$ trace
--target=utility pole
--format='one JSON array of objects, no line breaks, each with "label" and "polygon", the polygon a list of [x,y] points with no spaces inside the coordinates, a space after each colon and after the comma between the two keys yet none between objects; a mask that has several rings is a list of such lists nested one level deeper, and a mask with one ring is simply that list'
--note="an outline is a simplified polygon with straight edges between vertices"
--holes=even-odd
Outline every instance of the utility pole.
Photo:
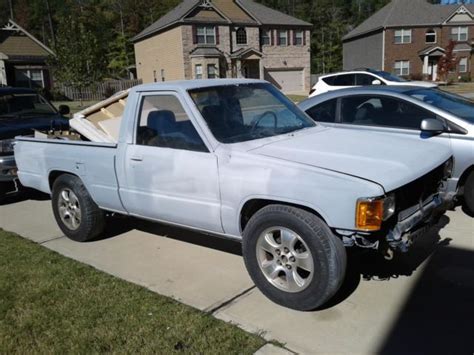
[{"label": "utility pole", "polygon": [[54,48],[56,44],[55,35],[54,31],[52,17],[49,2],[49,0],[45,0],[45,2],[47,13],[48,20],[50,32],[51,40],[51,42]]},{"label": "utility pole", "polygon": [[10,14],[10,19],[14,20],[14,12],[13,7],[13,3],[12,1],[14,0],[9,0]]}]

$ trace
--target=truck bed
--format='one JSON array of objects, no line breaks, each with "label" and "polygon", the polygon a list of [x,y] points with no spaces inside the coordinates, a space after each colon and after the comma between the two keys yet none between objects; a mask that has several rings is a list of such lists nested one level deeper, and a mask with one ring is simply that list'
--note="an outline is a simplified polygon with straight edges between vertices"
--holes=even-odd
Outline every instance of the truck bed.
[{"label": "truck bed", "polygon": [[66,172],[80,177],[98,205],[105,209],[120,212],[126,212],[120,201],[118,190],[118,184],[115,171],[116,149],[117,145],[113,143],[95,142],[76,140],[69,140],[45,138],[18,137],[15,147],[15,157],[19,172],[19,176],[24,185],[41,191],[50,194],[51,190],[50,182],[56,171]]}]

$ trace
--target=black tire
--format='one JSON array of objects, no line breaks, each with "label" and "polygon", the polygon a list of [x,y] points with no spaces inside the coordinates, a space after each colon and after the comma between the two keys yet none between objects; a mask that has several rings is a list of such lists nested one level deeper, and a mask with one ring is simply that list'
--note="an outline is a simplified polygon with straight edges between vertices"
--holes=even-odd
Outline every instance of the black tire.
[{"label": "black tire", "polygon": [[474,216],[474,171],[471,171],[468,176],[465,183],[464,188],[464,206],[470,216]]},{"label": "black tire", "polygon": [[[346,269],[347,255],[342,241],[333,234],[325,222],[313,214],[301,209],[284,205],[270,205],[263,208],[253,215],[245,228],[243,235],[243,255],[246,267],[254,283],[264,295],[277,304],[296,310],[307,311],[316,309],[328,301],[339,289],[344,279]],[[269,281],[261,269],[258,254],[258,241],[263,232],[277,226],[287,229],[295,233],[303,240],[306,245],[303,250],[311,252],[313,268],[312,276],[303,290],[295,292],[288,292],[277,287]]]},{"label": "black tire", "polygon": [[[65,174],[58,177],[54,182],[52,190],[52,207],[56,221],[63,233],[70,239],[79,242],[84,242],[92,240],[96,238],[103,233],[105,226],[105,214],[92,199],[90,195],[81,180],[75,175]],[[61,219],[59,208],[60,200],[60,196],[63,191],[72,191],[77,198],[79,207],[81,212],[81,217],[77,227],[74,229],[69,226]]]}]

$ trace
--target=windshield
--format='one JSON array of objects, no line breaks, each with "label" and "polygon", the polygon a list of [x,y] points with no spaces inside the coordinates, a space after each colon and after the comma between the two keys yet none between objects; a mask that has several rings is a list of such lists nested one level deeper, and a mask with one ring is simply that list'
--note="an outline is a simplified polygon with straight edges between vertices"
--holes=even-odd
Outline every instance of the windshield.
[{"label": "windshield", "polygon": [[445,92],[438,89],[417,89],[407,92],[407,94],[414,98],[434,106],[450,113],[456,116],[466,120],[471,123],[474,123],[474,102],[457,95]]},{"label": "windshield", "polygon": [[37,94],[31,93],[22,93],[20,94],[0,94],[0,118],[7,117],[21,117],[43,115],[57,115],[56,111],[44,98]]},{"label": "windshield", "polygon": [[270,84],[260,83],[217,86],[190,90],[189,93],[216,139],[223,143],[234,143],[269,137],[292,132],[306,128],[315,126],[314,122],[294,105],[291,101]]},{"label": "windshield", "polygon": [[398,82],[407,82],[407,80],[387,72],[383,71],[373,71],[374,74],[376,74],[389,81]]}]

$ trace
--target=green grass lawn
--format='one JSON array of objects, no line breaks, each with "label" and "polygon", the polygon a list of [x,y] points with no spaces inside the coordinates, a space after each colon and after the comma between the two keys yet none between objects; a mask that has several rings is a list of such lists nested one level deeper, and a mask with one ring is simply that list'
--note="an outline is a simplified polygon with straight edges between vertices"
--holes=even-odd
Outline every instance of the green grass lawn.
[{"label": "green grass lawn", "polygon": [[0,353],[101,353],[105,352],[136,353],[160,353],[164,354],[180,352],[224,354],[228,353],[251,354],[266,342],[260,337],[253,335],[204,313],[138,286],[116,278],[88,266],[72,260],[13,234],[0,229]]},{"label": "green grass lawn", "polygon": [[457,83],[445,86],[446,85],[440,85],[440,88],[447,91],[460,94],[474,93],[474,82],[469,82],[471,83]]}]

